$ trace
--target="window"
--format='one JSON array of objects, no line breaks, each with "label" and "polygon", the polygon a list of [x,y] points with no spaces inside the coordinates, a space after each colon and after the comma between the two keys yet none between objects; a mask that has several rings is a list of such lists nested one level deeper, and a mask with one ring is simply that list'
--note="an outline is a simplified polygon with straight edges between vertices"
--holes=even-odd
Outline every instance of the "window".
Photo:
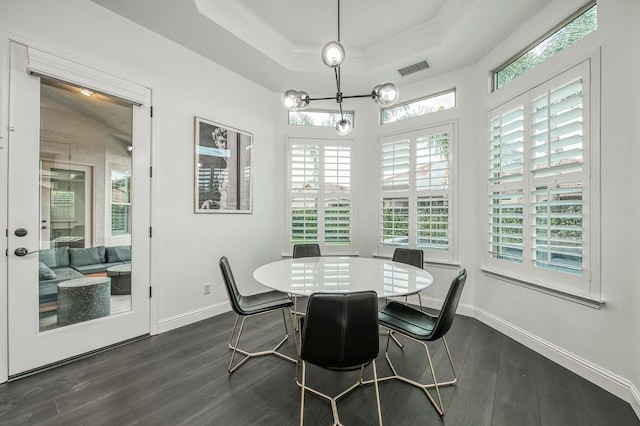
[{"label": "window", "polygon": [[396,247],[406,247],[424,249],[426,258],[434,261],[454,261],[453,217],[454,181],[455,176],[452,158],[456,136],[453,123],[382,138],[380,142],[380,252],[387,254]]},{"label": "window", "polygon": [[455,101],[456,91],[453,90],[442,93],[436,94],[390,107],[382,108],[380,119],[381,124],[386,124],[401,120],[412,118],[455,107]]},{"label": "window", "polygon": [[75,219],[75,192],[71,191],[52,190],[51,193],[50,211],[51,221],[71,221]]},{"label": "window", "polygon": [[288,201],[290,250],[294,244],[311,242],[320,244],[322,253],[352,253],[354,249],[352,230],[353,230],[353,191],[351,181],[352,155],[352,141],[306,139],[290,138],[289,143],[289,194]]},{"label": "window", "polygon": [[[340,111],[305,110],[303,111],[288,111],[288,125],[305,126],[334,127],[341,118]],[[344,111],[344,117],[355,125],[354,118],[354,111]]]},{"label": "window", "polygon": [[130,234],[131,212],[131,190],[131,178],[129,174],[113,170],[111,172],[111,235],[114,236]]},{"label": "window", "polygon": [[597,29],[597,4],[591,3],[585,7],[579,10],[576,14],[569,18],[569,22],[562,24],[554,29],[550,35],[544,36],[542,41],[537,42],[501,67],[494,74],[494,85],[496,90],[514,79],[520,76],[537,65],[543,62],[550,57],[563,50]]},{"label": "window", "polygon": [[590,183],[590,173],[597,173],[592,162],[591,110],[590,63],[589,59],[489,112],[488,191],[488,252],[490,265],[509,275],[550,288],[599,297],[599,293],[591,282],[591,261],[596,255],[590,235],[597,235],[597,223],[588,212],[595,211],[597,197]]}]

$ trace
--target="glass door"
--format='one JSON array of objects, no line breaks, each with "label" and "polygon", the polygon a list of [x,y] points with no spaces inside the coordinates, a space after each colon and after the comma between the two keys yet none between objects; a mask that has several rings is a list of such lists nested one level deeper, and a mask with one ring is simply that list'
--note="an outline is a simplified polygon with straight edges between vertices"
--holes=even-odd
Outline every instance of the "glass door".
[{"label": "glass door", "polygon": [[148,108],[56,79],[36,76],[27,72],[27,47],[11,43],[10,100],[9,207],[9,377],[17,376],[66,359],[148,333],[149,329],[149,234],[149,187],[148,170],[150,145]]}]

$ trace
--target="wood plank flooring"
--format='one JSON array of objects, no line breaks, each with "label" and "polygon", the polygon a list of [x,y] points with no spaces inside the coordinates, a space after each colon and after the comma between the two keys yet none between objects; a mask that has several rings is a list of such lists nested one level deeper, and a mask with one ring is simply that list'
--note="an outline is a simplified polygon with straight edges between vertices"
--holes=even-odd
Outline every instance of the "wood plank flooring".
[{"label": "wood plank flooring", "polygon": [[[272,356],[253,359],[231,375],[226,372],[230,354],[227,343],[235,315],[230,313],[108,351],[47,371],[0,386],[0,425],[298,425],[300,392],[294,380],[296,369],[294,364]],[[441,390],[447,414],[441,419],[420,390],[398,381],[388,381],[380,384],[383,420],[386,425],[461,425],[620,426],[640,424],[630,405],[472,318],[458,316],[447,338],[459,376],[459,385]],[[377,424],[373,385],[358,389],[340,401],[338,407],[343,424],[351,426]],[[428,379],[427,364],[420,348],[409,341],[403,350],[392,344],[390,354],[400,373],[416,379]],[[270,313],[248,323],[245,337],[264,347],[276,342],[281,333],[282,316]],[[308,384],[330,393],[337,393],[357,379],[357,372],[339,373],[308,367]],[[306,397],[305,425],[329,425],[332,421],[330,405],[309,393]],[[445,379],[448,372],[446,354],[441,343],[435,342],[430,348],[436,369]],[[384,358],[385,337],[381,335],[381,351],[377,361],[379,376],[391,374]],[[290,339],[282,348],[293,357],[296,348]]]}]

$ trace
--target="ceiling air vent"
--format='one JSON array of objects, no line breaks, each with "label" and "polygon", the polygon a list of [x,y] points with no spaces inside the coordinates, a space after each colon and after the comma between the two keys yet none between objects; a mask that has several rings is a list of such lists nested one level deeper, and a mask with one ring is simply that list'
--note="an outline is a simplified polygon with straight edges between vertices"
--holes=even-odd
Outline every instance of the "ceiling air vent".
[{"label": "ceiling air vent", "polygon": [[421,71],[426,70],[430,68],[430,66],[426,59],[422,61],[414,64],[400,69],[398,69],[398,73],[403,77]]}]

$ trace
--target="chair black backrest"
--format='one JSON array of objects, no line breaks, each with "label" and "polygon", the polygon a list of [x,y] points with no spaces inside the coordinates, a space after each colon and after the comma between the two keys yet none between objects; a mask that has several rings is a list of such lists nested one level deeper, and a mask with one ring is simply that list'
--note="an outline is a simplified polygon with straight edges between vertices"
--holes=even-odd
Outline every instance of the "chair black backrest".
[{"label": "chair black backrest", "polygon": [[424,255],[422,250],[415,249],[401,248],[395,248],[392,259],[394,261],[412,265],[418,267],[422,269],[424,261]]},{"label": "chair black backrest", "polygon": [[459,302],[466,281],[467,275],[466,271],[464,268],[452,282],[439,315],[435,326],[432,332],[429,340],[435,340],[445,335],[452,325]]},{"label": "chair black backrest", "polygon": [[377,357],[379,350],[379,340],[377,315],[378,311],[377,294],[373,291],[364,291],[349,293],[314,293],[309,297],[302,332],[301,359],[322,367],[339,369],[357,366],[368,362]]},{"label": "chair black backrest", "polygon": [[219,264],[231,306],[236,313],[240,315],[245,315],[246,313],[242,309],[239,304],[240,293],[237,288],[233,274],[227,258],[224,256],[220,258]]},{"label": "chair black backrest", "polygon": [[293,248],[293,258],[314,257],[320,257],[321,255],[319,244],[296,244]]}]

